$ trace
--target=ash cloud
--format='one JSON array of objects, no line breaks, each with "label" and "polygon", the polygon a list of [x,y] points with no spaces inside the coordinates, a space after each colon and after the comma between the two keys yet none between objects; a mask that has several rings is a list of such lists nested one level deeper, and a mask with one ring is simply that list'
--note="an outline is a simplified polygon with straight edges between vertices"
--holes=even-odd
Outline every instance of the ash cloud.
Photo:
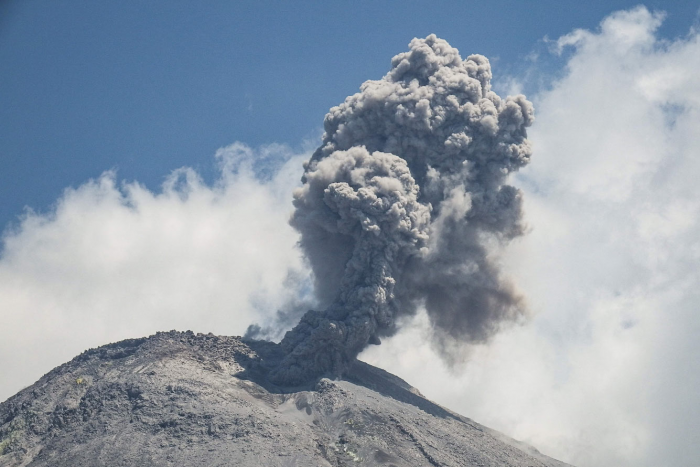
[{"label": "ash cloud", "polygon": [[294,193],[295,211],[290,222],[301,234],[300,243],[315,275],[315,290],[321,311],[308,311],[280,343],[287,353],[281,365],[271,372],[272,381],[294,385],[321,374],[340,374],[366,346],[396,332],[398,318],[425,306],[435,332],[435,341],[447,356],[450,342],[485,342],[504,321],[517,320],[525,311],[522,298],[498,268],[498,251],[503,245],[524,232],[521,191],[507,184],[508,175],[529,163],[531,152],[525,129],[535,120],[532,104],[521,95],[503,99],[490,89],[491,70],[488,58],[472,54],[464,60],[446,41],[432,35],[411,41],[409,51],[393,57],[389,73],[380,80],[365,82],[357,93],[329,111],[325,118],[323,142],[306,164],[302,187]]}]

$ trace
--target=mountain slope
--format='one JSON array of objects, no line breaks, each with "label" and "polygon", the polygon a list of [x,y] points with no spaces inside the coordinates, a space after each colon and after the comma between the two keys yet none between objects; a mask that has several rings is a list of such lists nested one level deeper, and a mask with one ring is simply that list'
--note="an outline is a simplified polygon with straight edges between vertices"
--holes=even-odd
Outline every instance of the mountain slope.
[{"label": "mountain slope", "polygon": [[342,381],[320,380],[311,387],[279,388],[269,385],[262,376],[268,363],[279,358],[275,343],[245,342],[236,337],[224,337],[171,331],[146,338],[128,340],[89,350],[41,378],[37,383],[0,404],[0,467],[19,466],[229,466],[492,466],[553,467],[566,466],[531,448],[428,401],[402,379],[359,361]]}]

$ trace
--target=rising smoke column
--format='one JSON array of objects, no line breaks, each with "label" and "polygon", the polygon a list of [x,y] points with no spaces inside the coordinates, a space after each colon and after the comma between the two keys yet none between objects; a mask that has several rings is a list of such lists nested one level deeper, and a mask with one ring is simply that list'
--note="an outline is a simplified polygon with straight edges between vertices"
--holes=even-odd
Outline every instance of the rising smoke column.
[{"label": "rising smoke column", "polygon": [[287,355],[280,366],[271,372],[271,379],[281,384],[297,384],[321,374],[341,374],[364,347],[396,332],[398,316],[414,314],[418,306],[425,305],[440,349],[449,357],[449,342],[485,342],[504,321],[518,319],[524,312],[523,300],[500,272],[497,262],[499,248],[523,232],[521,191],[507,184],[508,175],[528,163],[532,152],[524,130],[535,120],[532,104],[521,95],[502,99],[490,90],[491,70],[487,58],[473,54],[465,60],[447,42],[432,35],[411,41],[409,51],[393,57],[389,73],[380,80],[365,82],[357,93],[326,114],[322,143],[306,165],[301,188],[295,191],[292,224],[301,234],[300,244],[314,271],[316,294],[324,311],[309,311],[280,343]]}]

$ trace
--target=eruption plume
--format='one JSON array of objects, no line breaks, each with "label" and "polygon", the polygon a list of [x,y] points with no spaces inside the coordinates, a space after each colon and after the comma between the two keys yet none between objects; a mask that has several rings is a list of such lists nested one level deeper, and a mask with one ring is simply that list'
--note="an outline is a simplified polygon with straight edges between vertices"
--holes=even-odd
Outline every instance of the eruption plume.
[{"label": "eruption plume", "polygon": [[496,260],[499,247],[523,233],[521,192],[506,182],[509,174],[528,163],[532,152],[524,130],[535,120],[532,104],[521,95],[502,99],[490,89],[491,71],[489,61],[481,55],[470,55],[465,61],[447,42],[433,35],[411,41],[409,51],[393,57],[389,73],[380,80],[365,82],[357,93],[325,115],[323,142],[306,164],[302,187],[294,193],[295,211],[290,222],[301,234],[301,246],[311,265],[315,278],[316,295],[323,311],[308,311],[280,343],[287,355],[269,377],[279,384],[295,385],[322,374],[341,374],[366,346],[396,332],[398,316],[414,314],[418,306],[424,305],[443,351],[448,354],[446,342],[483,342],[497,331],[501,322],[516,319],[524,313],[522,299],[501,273]]}]

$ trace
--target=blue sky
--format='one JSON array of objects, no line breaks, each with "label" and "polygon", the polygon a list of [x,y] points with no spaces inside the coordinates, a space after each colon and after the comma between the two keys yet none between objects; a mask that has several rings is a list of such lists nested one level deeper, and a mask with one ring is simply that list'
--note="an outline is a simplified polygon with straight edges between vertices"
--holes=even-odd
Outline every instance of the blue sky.
[{"label": "blue sky", "polygon": [[[284,143],[298,147],[306,139],[318,137],[326,110],[357,90],[363,80],[380,78],[387,70],[391,56],[404,50],[410,39],[436,33],[466,54],[480,53],[490,57],[496,76],[516,75],[527,66],[526,56],[542,47],[543,37],[556,38],[576,28],[594,28],[607,13],[636,5],[628,1],[546,1],[382,2],[368,1],[350,2],[218,1],[206,2],[162,1],[141,2],[47,1],[27,0],[2,2],[0,12],[0,227],[16,220],[26,206],[45,212],[67,186],[76,186],[108,169],[117,169],[119,177],[157,187],[171,170],[190,165],[207,177],[212,177],[214,151],[237,140],[255,146],[265,143]],[[697,1],[650,1],[646,6],[669,13],[659,34],[670,38],[686,33],[696,17]]]},{"label": "blue sky", "polygon": [[311,273],[296,245],[299,237],[288,222],[303,163],[319,140],[324,114],[367,80],[380,78],[412,38],[437,33],[465,56],[478,52],[490,58],[498,94],[523,91],[535,106],[536,121],[527,133],[533,145],[533,160],[512,179],[522,191],[529,232],[501,252],[502,267],[525,295],[532,317],[520,326],[505,328],[487,345],[464,348],[463,360],[448,367],[431,346],[431,324],[423,311],[402,324],[401,331],[359,357],[406,379],[433,400],[579,467],[646,467],[695,465],[700,457],[697,422],[700,417],[700,290],[700,79],[700,2],[649,1],[643,7],[628,1],[354,2],[118,2],[25,0],[0,2],[0,228],[3,232],[0,259],[0,401],[34,382],[43,374],[90,347],[171,329],[240,336],[251,323],[273,324],[277,310],[292,308],[311,293]]}]

